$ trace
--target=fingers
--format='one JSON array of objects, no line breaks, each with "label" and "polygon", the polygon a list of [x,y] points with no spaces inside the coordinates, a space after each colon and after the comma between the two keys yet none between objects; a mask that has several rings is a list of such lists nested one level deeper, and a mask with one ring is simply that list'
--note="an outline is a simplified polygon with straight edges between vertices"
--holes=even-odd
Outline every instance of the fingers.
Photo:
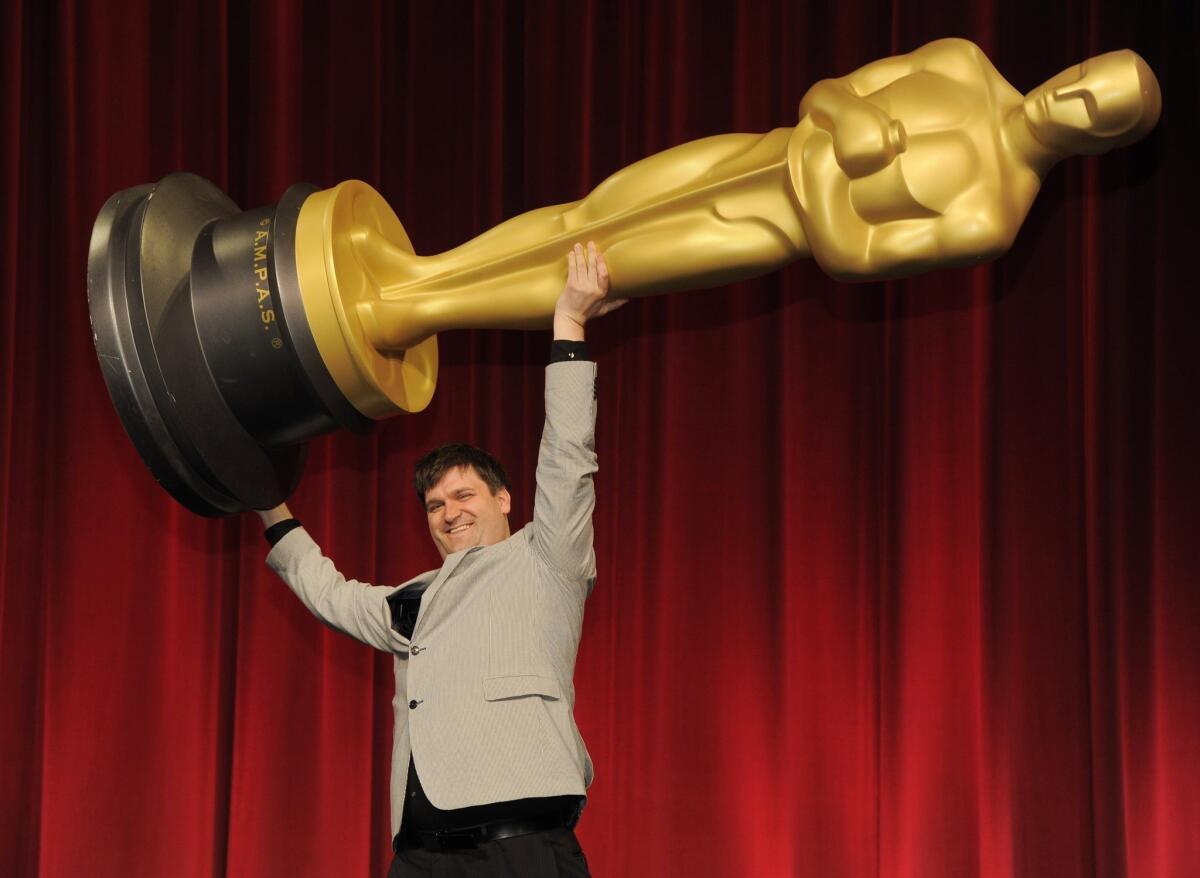
[{"label": "fingers", "polygon": [[602,295],[606,294],[609,286],[609,272],[602,253],[598,249],[594,241],[589,241],[587,252],[587,274],[590,285]]},{"label": "fingers", "polygon": [[568,252],[568,281],[555,304],[555,338],[561,331],[573,338],[591,318],[604,315],[624,305],[626,299],[608,299],[610,275],[604,256],[594,241],[588,241],[585,249],[582,243],[575,243]]},{"label": "fingers", "polygon": [[609,273],[608,268],[602,253],[597,252],[596,260],[597,280],[601,290],[607,292],[609,285]]},{"label": "fingers", "polygon": [[595,287],[595,261],[594,246],[590,241],[587,253],[581,244],[575,243],[573,250],[579,269],[580,288],[586,291],[592,291]]},{"label": "fingers", "polygon": [[568,287],[579,288],[579,270],[577,260],[576,250],[572,249],[568,254],[568,274],[567,283]]},{"label": "fingers", "polygon": [[606,293],[609,287],[609,271],[602,253],[597,247],[594,241],[588,241],[586,253],[581,243],[576,243],[568,253],[568,286],[584,291]]}]

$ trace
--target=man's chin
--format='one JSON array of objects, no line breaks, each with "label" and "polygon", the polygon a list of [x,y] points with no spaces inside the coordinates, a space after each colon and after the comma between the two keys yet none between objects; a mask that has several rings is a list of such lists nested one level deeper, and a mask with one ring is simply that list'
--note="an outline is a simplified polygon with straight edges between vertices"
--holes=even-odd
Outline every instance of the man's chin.
[{"label": "man's chin", "polygon": [[478,533],[470,528],[464,535],[450,538],[442,544],[447,554],[451,554],[471,548],[478,544],[479,540]]}]

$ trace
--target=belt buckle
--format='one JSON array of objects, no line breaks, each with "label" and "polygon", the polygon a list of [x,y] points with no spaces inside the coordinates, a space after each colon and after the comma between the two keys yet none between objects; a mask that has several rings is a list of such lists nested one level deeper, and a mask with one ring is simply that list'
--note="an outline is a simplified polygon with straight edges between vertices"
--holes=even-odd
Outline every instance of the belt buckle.
[{"label": "belt buckle", "polygon": [[439,830],[433,832],[431,840],[437,852],[472,849],[477,848],[484,837],[481,827],[473,827],[469,829]]}]

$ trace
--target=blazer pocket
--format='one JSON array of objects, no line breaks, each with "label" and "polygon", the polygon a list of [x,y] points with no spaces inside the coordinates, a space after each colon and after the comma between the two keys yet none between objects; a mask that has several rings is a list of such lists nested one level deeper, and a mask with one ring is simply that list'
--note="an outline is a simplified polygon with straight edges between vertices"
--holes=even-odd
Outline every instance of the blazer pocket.
[{"label": "blazer pocket", "polygon": [[552,678],[533,675],[521,675],[519,676],[504,676],[484,678],[483,683],[484,698],[488,701],[496,701],[523,697],[534,695],[553,700],[559,699],[561,695],[558,683]]}]

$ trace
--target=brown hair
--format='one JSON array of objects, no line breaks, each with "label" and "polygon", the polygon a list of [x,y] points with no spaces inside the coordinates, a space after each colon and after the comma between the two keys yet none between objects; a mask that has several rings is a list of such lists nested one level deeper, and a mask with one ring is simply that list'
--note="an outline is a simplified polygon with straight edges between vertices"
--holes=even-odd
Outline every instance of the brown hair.
[{"label": "brown hair", "polygon": [[471,467],[485,483],[493,495],[509,484],[503,467],[492,455],[472,445],[461,443],[450,443],[441,446],[425,454],[417,463],[414,470],[414,486],[418,500],[424,507],[426,495],[443,477],[448,471],[462,467]]}]

